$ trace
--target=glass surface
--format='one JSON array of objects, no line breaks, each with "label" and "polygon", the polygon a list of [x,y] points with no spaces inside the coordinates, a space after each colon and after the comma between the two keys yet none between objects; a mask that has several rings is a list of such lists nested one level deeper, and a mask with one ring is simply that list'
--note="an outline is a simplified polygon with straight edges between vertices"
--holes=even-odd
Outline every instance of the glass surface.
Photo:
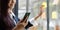
[{"label": "glass surface", "polygon": [[[59,29],[60,25],[59,26],[60,22],[59,24],[60,18],[59,19],[60,15],[60,0],[49,0],[49,30],[55,30],[60,30],[60,29]],[[55,24],[54,25],[54,23],[55,23]],[[53,25],[53,26],[52,27],[52,25]]]},{"label": "glass surface", "polygon": [[26,9],[26,0],[18,0],[18,7],[19,11],[21,9]]},{"label": "glass surface", "polygon": [[[28,10],[31,13],[30,16],[28,20],[30,20],[32,18],[38,15],[41,9],[40,7],[43,6],[43,14],[37,19],[38,25],[37,28],[38,30],[47,30],[47,16],[46,16],[46,12],[47,12],[47,1],[46,0],[29,0],[29,4],[28,4]],[[59,26],[60,29],[60,22],[59,21],[60,21],[60,0],[49,0],[49,30],[55,30],[58,29],[56,27]],[[27,2],[27,0],[18,0],[18,16],[19,18],[23,18],[24,14],[26,13],[26,8],[27,6],[26,5],[27,5],[26,1]],[[39,25],[39,24],[41,24]],[[42,24],[43,23],[43,24]],[[45,24],[46,24],[46,25]],[[45,26],[44,25],[45,25]]]}]

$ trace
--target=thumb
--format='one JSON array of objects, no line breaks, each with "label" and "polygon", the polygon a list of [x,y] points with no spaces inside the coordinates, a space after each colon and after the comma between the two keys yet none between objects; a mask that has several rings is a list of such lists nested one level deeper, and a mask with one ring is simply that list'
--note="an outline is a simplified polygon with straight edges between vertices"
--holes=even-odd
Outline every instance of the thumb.
[{"label": "thumb", "polygon": [[28,15],[23,21],[23,19],[19,22],[22,23],[26,23],[28,18]]}]

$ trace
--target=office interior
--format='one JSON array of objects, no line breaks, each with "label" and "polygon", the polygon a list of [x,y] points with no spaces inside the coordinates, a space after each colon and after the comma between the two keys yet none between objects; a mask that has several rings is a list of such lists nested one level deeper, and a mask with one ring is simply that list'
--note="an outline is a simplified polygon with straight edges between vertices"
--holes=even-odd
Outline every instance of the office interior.
[{"label": "office interior", "polygon": [[28,19],[29,20],[37,15],[40,11],[40,6],[43,5],[44,5],[43,10],[43,14],[37,19],[38,25],[36,26],[34,26],[28,30],[60,30],[60,0],[16,0],[16,5],[14,9],[14,12],[17,17],[18,15],[18,18],[22,19],[24,16],[26,12],[30,12],[31,13]]}]

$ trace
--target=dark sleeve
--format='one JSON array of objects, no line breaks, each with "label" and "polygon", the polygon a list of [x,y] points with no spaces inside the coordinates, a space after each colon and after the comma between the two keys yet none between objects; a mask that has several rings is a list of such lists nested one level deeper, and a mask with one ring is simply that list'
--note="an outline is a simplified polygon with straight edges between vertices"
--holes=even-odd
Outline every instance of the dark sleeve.
[{"label": "dark sleeve", "polygon": [[27,29],[32,26],[33,26],[29,21],[27,25],[25,28],[26,29]]},{"label": "dark sleeve", "polygon": [[3,21],[1,15],[0,17],[0,30],[5,30],[5,25]]},{"label": "dark sleeve", "polygon": [[12,21],[10,20],[7,19],[9,18],[3,19],[1,16],[0,23],[0,30],[12,30],[14,27],[14,25]]},{"label": "dark sleeve", "polygon": [[5,29],[4,26],[3,22],[0,18],[0,30],[4,30]]}]

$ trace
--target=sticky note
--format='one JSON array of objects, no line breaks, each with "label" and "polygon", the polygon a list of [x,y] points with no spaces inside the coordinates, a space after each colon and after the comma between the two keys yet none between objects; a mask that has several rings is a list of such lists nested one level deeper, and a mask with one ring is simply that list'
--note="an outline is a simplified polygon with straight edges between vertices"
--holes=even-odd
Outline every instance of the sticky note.
[{"label": "sticky note", "polygon": [[52,13],[52,19],[57,19],[57,13],[58,12],[54,11]]}]

